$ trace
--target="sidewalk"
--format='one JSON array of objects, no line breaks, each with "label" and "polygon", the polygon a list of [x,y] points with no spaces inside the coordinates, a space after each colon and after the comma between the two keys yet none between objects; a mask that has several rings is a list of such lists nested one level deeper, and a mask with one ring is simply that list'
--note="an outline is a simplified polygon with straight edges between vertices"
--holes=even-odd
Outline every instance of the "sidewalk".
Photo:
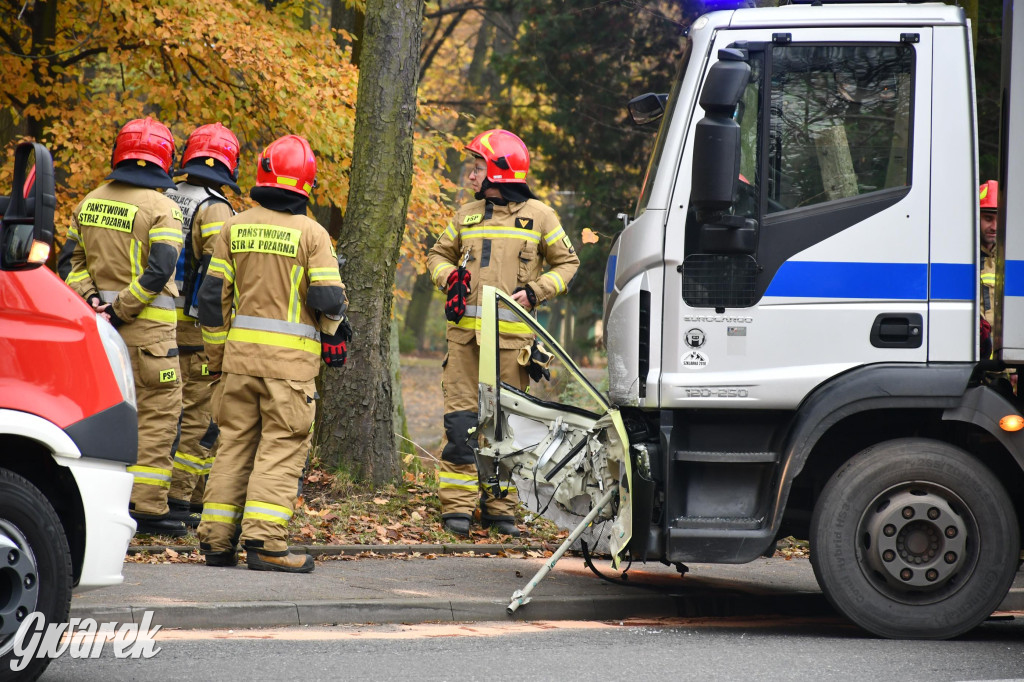
[{"label": "sidewalk", "polygon": [[[682,579],[674,568],[657,563],[637,564],[629,571],[629,585],[611,584],[594,576],[579,557],[564,557],[532,593],[532,600],[509,617],[505,610],[514,591],[522,589],[546,559],[478,556],[504,550],[500,545],[418,546],[405,548],[420,555],[394,554],[346,560],[339,555],[396,550],[396,546],[310,547],[309,551],[323,557],[312,574],[300,575],[250,571],[243,564],[235,568],[211,568],[201,564],[124,564],[124,585],[74,595],[71,616],[105,621],[140,622],[144,611],[154,610],[152,623],[171,628],[241,628],[331,624],[527,620],[609,620],[632,617],[705,617],[766,615],[820,616],[834,613],[817,586],[808,560],[760,559],[744,565],[688,564],[690,571]],[[1024,573],[1020,573],[1000,611],[1024,611]],[[594,562],[605,575],[614,575],[606,558]]]}]

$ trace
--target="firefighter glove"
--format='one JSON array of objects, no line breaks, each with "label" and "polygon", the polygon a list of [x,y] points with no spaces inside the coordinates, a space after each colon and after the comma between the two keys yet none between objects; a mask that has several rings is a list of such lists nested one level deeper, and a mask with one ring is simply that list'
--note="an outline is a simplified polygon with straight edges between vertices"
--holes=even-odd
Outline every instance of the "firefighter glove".
[{"label": "firefighter glove", "polygon": [[347,344],[351,340],[352,332],[351,328],[346,318],[338,328],[334,334],[329,334],[321,333],[322,357],[323,361],[329,366],[333,368],[340,368],[345,364],[347,357]]},{"label": "firefighter glove", "polygon": [[987,359],[991,357],[993,348],[991,337],[991,325],[984,317],[980,317],[980,355],[981,359]]},{"label": "firefighter glove", "polygon": [[113,304],[108,304],[96,309],[97,313],[105,314],[109,319],[110,324],[116,329],[124,325],[125,321],[119,318],[114,311]]},{"label": "firefighter glove", "polygon": [[520,291],[525,291],[531,309],[536,308],[538,303],[536,295],[532,288],[528,285],[522,287],[518,287],[512,292],[514,296],[514,294]]},{"label": "firefighter glove", "polygon": [[549,366],[553,358],[552,354],[547,351],[540,342],[535,339],[530,352],[530,361],[526,368],[531,380],[539,382],[542,378],[550,381],[551,376]]},{"label": "firefighter glove", "polygon": [[445,314],[448,321],[458,323],[466,312],[466,302],[471,290],[470,285],[471,275],[467,269],[460,267],[452,272],[448,278],[447,300],[445,307]]}]

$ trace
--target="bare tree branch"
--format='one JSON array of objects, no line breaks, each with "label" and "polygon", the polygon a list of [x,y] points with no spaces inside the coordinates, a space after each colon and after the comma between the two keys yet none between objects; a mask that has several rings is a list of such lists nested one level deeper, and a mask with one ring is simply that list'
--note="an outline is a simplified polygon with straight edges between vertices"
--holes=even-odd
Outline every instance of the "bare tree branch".
[{"label": "bare tree branch", "polygon": [[464,13],[468,11],[483,11],[488,7],[484,4],[470,3],[466,3],[461,5],[456,5],[446,8],[440,9],[435,12],[426,13],[423,15],[425,19],[434,19],[445,15],[459,13]]},{"label": "bare tree branch", "polygon": [[441,46],[453,32],[455,28],[467,12],[463,11],[457,14],[449,23],[440,39],[435,42],[421,65],[419,73],[419,79],[422,80],[426,71],[429,67],[436,56]]}]

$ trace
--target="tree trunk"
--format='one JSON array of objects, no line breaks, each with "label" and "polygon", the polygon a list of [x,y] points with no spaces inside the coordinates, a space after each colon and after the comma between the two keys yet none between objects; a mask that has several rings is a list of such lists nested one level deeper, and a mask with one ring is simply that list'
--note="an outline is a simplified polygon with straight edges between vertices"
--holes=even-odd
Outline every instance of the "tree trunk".
[{"label": "tree trunk", "polygon": [[[430,277],[430,273],[426,272],[416,275],[410,299],[405,316],[404,329],[412,334],[416,341],[415,346],[417,350],[424,347],[427,320],[430,314],[438,314],[437,310],[432,309],[431,304],[435,287]],[[435,241],[431,239],[431,244]]]},{"label": "tree trunk", "polygon": [[343,38],[340,34],[335,34],[335,42],[342,48],[352,45],[351,62],[358,67],[360,63],[366,15],[355,7],[350,5],[344,0],[331,0],[331,29],[341,29],[346,31],[354,38],[351,43]]},{"label": "tree trunk", "polygon": [[323,378],[324,392],[320,415],[324,427],[320,435],[321,456],[326,463],[345,467],[354,478],[377,485],[394,481],[400,471],[394,437],[391,338],[392,291],[407,212],[412,175],[413,127],[416,115],[416,91],[421,32],[422,0],[368,0],[357,99],[353,157],[348,206],[339,248],[349,258],[342,270],[350,301],[349,314],[355,333],[347,365],[341,372],[326,370]]}]

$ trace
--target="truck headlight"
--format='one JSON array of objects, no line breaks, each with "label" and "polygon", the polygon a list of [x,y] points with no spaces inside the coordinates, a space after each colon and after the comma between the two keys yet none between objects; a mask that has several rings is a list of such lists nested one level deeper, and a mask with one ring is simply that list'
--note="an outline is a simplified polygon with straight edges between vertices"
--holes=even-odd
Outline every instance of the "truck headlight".
[{"label": "truck headlight", "polygon": [[120,336],[111,324],[97,315],[97,325],[108,361],[124,400],[135,408],[136,404],[136,394],[135,390],[133,372],[127,347]]}]

